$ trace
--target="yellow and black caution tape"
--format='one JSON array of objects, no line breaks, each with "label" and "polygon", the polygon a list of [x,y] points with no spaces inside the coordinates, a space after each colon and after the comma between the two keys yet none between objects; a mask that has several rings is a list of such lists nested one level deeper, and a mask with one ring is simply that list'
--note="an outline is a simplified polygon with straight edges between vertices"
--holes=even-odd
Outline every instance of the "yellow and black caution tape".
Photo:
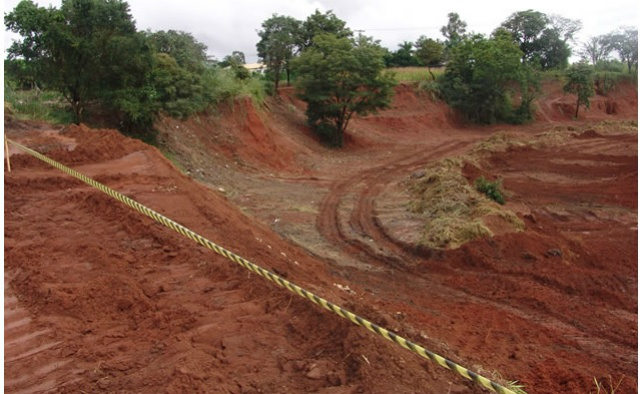
[{"label": "yellow and black caution tape", "polygon": [[231,252],[170,219],[126,196],[78,172],[12,140],[7,141],[52,166],[78,179],[116,199],[143,214],[187,237],[197,243],[210,249],[232,261],[280,286],[346,319],[413,352],[436,363],[441,366],[452,371],[465,378],[474,381],[483,387],[500,394],[516,394],[515,392],[435,353],[363,318],[304,289],[265,269]]}]

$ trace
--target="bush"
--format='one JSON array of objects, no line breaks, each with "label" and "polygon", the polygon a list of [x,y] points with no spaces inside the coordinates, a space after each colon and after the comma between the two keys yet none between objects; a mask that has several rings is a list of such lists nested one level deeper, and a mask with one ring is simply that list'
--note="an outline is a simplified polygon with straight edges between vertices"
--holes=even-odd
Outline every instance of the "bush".
[{"label": "bush", "polygon": [[503,34],[498,34],[488,39],[479,34],[465,39],[453,49],[443,77],[438,78],[439,90],[449,105],[458,110],[471,122],[489,124],[500,122],[523,123],[533,119],[533,101],[539,93],[539,74],[533,69],[521,61],[522,53],[511,37]]},{"label": "bush", "polygon": [[18,84],[5,75],[4,88],[4,94],[5,108],[9,107],[16,119],[29,120],[39,120],[48,122],[54,124],[68,124],[73,122],[74,118],[67,103],[60,93],[49,91],[42,91],[38,89],[28,89],[24,90],[17,87]]},{"label": "bush", "polygon": [[475,184],[476,190],[484,194],[489,198],[494,201],[502,205],[506,204],[502,191],[502,183],[500,179],[494,182],[488,181],[484,177],[476,178]]}]

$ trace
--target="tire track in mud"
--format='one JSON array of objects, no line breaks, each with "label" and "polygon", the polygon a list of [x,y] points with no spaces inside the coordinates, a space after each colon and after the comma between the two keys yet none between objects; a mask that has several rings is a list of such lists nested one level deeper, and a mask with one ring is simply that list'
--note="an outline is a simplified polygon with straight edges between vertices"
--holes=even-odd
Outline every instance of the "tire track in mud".
[{"label": "tire track in mud", "polygon": [[[450,141],[436,146],[426,154],[424,151],[430,147],[421,147],[402,157],[378,166],[366,169],[346,179],[333,183],[326,196],[321,203],[316,224],[319,232],[331,243],[340,247],[347,253],[355,256],[364,255],[370,258],[374,262],[384,262],[380,266],[403,267],[407,256],[402,247],[385,235],[378,225],[375,220],[374,203],[375,198],[390,181],[404,178],[409,173],[434,161],[458,151],[469,145],[469,142],[460,142]],[[347,196],[353,193],[357,195],[349,220],[345,229],[341,219],[340,208],[344,205]],[[377,250],[372,245],[378,246]]]},{"label": "tire track in mud", "polygon": [[[493,308],[503,313],[506,317],[513,316],[523,319],[533,325],[532,331],[548,330],[557,333],[575,348],[588,353],[606,363],[618,357],[634,358],[629,352],[628,346],[617,338],[597,337],[590,333],[570,316],[559,315],[550,311],[542,311],[537,307],[518,301],[502,302],[470,290],[443,284],[438,281],[439,274],[418,275],[411,269],[410,260],[423,261],[425,257],[411,251],[410,247],[388,236],[378,220],[375,201],[389,183],[403,179],[412,172],[432,162],[461,151],[472,142],[449,142],[440,144],[425,154],[425,147],[378,166],[364,169],[347,178],[333,183],[321,204],[316,224],[319,233],[330,243],[337,246],[346,254],[362,261],[364,265],[372,265],[380,269],[357,275],[368,285],[380,279],[370,277],[392,273],[395,278],[392,284],[387,282],[385,291],[380,287],[369,286],[380,292],[388,291],[389,300],[395,295],[406,293],[406,289],[394,291],[393,286],[409,286],[418,292],[427,289],[441,297],[463,305],[476,305]],[[501,280],[520,283],[523,279],[520,272],[492,272],[484,273],[466,272],[462,273],[447,267],[441,267],[438,271],[453,275],[481,275],[500,276]],[[533,289],[543,287],[546,292],[558,290],[539,283],[535,279],[527,281],[527,288]]]}]

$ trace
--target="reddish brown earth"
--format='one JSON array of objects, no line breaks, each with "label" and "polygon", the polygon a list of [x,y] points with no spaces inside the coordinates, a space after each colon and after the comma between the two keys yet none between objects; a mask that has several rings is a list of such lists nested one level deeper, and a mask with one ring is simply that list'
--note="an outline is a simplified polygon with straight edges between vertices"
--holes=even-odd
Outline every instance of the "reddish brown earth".
[{"label": "reddish brown earth", "polygon": [[[287,279],[494,380],[519,380],[528,393],[595,393],[593,380],[621,382],[618,393],[637,393],[637,133],[619,120],[637,120],[637,88],[623,85],[606,97],[598,96],[578,121],[570,120],[572,100],[550,83],[539,103],[538,121],[525,127],[466,128],[446,106],[405,86],[398,87],[392,110],[353,121],[344,150],[330,150],[321,146],[304,125],[303,106],[287,89],[259,110],[247,101],[183,122],[165,118],[159,125],[162,145],[179,169],[154,148],[111,131],[72,126],[60,131],[46,125],[4,122],[8,136],[98,180]],[[5,171],[5,389],[9,393],[57,392],[152,393],[212,392],[229,393],[481,393],[485,390],[270,283],[57,170],[12,148],[12,172]],[[515,147],[464,167],[463,173],[471,182],[479,175],[502,178],[509,197],[506,206],[524,219],[526,230],[473,241],[455,250],[428,250],[406,240],[421,227],[406,210],[405,181],[435,160],[462,154],[494,133],[505,130],[524,140],[553,129],[570,136],[555,144]]]}]

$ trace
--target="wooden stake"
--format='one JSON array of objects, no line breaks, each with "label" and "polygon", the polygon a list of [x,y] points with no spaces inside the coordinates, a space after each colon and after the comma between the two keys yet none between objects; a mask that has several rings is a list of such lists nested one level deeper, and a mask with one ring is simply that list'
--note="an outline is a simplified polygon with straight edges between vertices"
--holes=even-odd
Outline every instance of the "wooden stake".
[{"label": "wooden stake", "polygon": [[5,151],[7,164],[8,172],[12,171],[11,170],[10,161],[9,148],[7,138],[5,134],[4,138],[5,146]]}]

